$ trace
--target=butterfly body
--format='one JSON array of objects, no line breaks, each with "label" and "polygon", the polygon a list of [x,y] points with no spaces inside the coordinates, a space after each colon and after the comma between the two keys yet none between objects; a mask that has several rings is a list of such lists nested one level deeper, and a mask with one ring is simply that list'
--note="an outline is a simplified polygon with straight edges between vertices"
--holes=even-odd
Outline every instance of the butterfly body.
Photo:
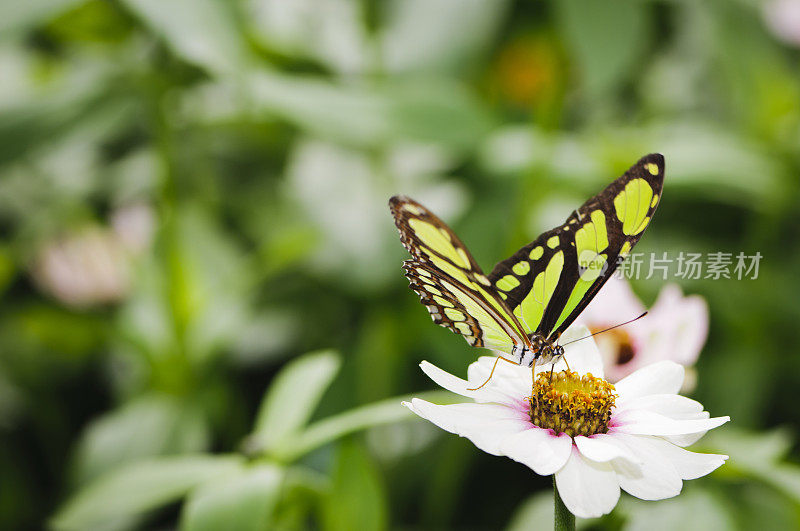
[{"label": "butterfly body", "polygon": [[529,354],[524,352],[518,363],[525,366],[531,367],[535,364],[538,365],[550,363],[558,360],[564,353],[563,347],[557,344],[558,338],[550,339],[535,333],[530,338],[533,349]]},{"label": "butterfly body", "polygon": [[544,233],[535,240],[495,266],[489,275],[485,275],[464,244],[446,224],[421,204],[405,196],[395,196],[390,199],[390,208],[404,245],[413,257],[403,263],[411,288],[421,297],[435,323],[463,336],[473,346],[509,352],[513,361],[528,367],[556,361],[564,352],[557,339],[577,317],[638,241],[651,219],[660,199],[664,172],[664,158],[656,153],[642,158],[623,175],[572,213],[562,225]]},{"label": "butterfly body", "polygon": [[511,355],[512,359],[521,365],[533,366],[537,358],[537,352],[534,348],[530,348],[525,345],[519,345],[515,344],[512,348]]}]

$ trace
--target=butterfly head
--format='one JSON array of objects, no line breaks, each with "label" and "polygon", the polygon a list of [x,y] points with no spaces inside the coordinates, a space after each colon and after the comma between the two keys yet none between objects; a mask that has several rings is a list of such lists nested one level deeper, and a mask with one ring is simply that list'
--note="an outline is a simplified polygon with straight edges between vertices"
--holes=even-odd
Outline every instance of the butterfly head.
[{"label": "butterfly head", "polygon": [[564,355],[564,348],[541,336],[537,335],[533,335],[530,339],[530,344],[522,345],[515,345],[511,353],[516,362],[523,366],[531,367],[534,365],[542,365],[557,361]]},{"label": "butterfly head", "polygon": [[536,365],[542,365],[557,362],[564,354],[564,347],[560,345],[552,345],[548,344],[541,350],[539,355],[536,360]]}]

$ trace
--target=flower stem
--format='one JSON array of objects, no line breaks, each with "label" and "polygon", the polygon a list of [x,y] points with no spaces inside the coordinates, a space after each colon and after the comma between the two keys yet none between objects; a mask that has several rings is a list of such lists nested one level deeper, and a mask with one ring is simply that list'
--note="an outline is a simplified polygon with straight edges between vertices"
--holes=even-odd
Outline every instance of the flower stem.
[{"label": "flower stem", "polygon": [[558,491],[555,480],[555,476],[553,476],[554,506],[555,510],[554,517],[554,531],[575,531],[575,516],[567,509],[562,500]]}]

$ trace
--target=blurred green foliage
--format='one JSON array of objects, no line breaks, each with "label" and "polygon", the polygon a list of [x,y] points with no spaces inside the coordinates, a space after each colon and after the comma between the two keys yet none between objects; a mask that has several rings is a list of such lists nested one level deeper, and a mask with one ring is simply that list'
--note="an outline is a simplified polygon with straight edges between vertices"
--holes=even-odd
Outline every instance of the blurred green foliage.
[{"label": "blurred green foliage", "polygon": [[[626,497],[614,513],[588,527],[638,529],[659,521],[667,528],[796,528],[800,523],[800,477],[796,444],[800,291],[800,36],[773,27],[779,2],[768,0],[661,1],[359,0],[31,0],[0,5],[0,292],[0,528],[126,529],[155,527],[268,529],[511,528],[548,527],[548,481],[515,464],[479,453],[463,440],[440,436],[433,427],[410,419],[396,397],[433,387],[416,367],[422,358],[459,374],[476,355],[463,341],[432,325],[401,275],[402,250],[385,206],[389,195],[403,192],[418,198],[450,221],[486,268],[566,217],[572,209],[648,151],[665,153],[668,177],[658,217],[639,246],[643,252],[760,252],[764,256],[758,280],[682,280],[685,291],[704,295],[711,309],[711,337],[699,361],[697,397],[714,415],[731,415],[734,426],[701,444],[733,457],[717,474],[691,483],[677,499],[650,505]],[[635,282],[636,291],[651,302],[663,282],[657,278]]]}]

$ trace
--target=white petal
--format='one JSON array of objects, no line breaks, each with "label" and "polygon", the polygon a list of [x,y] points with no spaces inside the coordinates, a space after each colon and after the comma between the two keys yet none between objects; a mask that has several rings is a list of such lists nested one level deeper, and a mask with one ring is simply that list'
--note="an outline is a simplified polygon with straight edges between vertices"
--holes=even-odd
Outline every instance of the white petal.
[{"label": "white petal", "polygon": [[664,439],[680,447],[684,447],[689,446],[695,443],[701,439],[707,432],[706,430],[692,434],[688,434],[671,436],[663,436],[663,440]]},{"label": "white petal", "polygon": [[568,343],[574,341],[591,334],[587,326],[583,325],[572,325],[560,336],[559,343],[563,344]]},{"label": "white petal", "polygon": [[624,378],[615,384],[615,388],[621,399],[629,400],[635,398],[655,394],[676,394],[680,389],[684,376],[684,367],[672,361],[661,361],[642,368]]},{"label": "white petal", "polygon": [[517,433],[509,437],[502,442],[500,448],[503,454],[518,462],[524,464],[540,475],[551,475],[564,466],[570,455],[572,444],[571,438],[563,432],[557,436],[550,430],[534,427],[533,428]]},{"label": "white petal", "polygon": [[648,438],[650,444],[666,459],[673,465],[681,478],[685,480],[695,479],[707,475],[720,466],[728,459],[727,455],[697,453],[688,451],[660,438]]},{"label": "white petal", "polygon": [[[689,446],[700,440],[707,432],[709,430],[703,430],[695,433],[676,435],[660,436],[664,439],[678,446],[683,447]],[[710,419],[710,413],[706,411],[701,411],[693,417],[687,415],[687,419]],[[686,420],[679,418],[675,420]]]},{"label": "white petal", "polygon": [[699,402],[680,395],[672,394],[656,394],[645,396],[625,399],[625,397],[620,397],[617,401],[617,411],[636,409],[642,409],[668,417],[677,420],[683,420],[705,418],[709,416],[703,412],[703,406]]},{"label": "white petal", "polygon": [[634,471],[628,466],[618,466],[617,462],[612,463],[617,473],[620,487],[630,494],[644,500],[658,500],[675,496],[680,493],[682,486],[682,481],[676,469],[671,462],[667,459],[649,442],[648,438],[621,434],[617,434],[612,438],[613,443],[625,448],[639,459],[642,463],[638,471]]},{"label": "white petal", "polygon": [[597,434],[589,437],[581,436],[577,436],[574,440],[577,447],[583,456],[593,461],[600,462],[608,462],[614,460],[624,460],[629,462],[634,468],[638,467],[641,463],[634,455],[608,440],[613,436],[606,434]]},{"label": "white petal", "polygon": [[507,362],[491,356],[482,356],[468,367],[468,375],[469,387],[474,388],[485,384],[494,366],[494,373],[491,378],[482,389],[497,390],[505,394],[519,398],[523,398],[530,395],[532,384],[532,376],[530,368]]},{"label": "white petal", "polygon": [[440,386],[447,390],[465,397],[472,398],[478,402],[499,402],[504,403],[513,402],[515,399],[511,394],[488,384],[480,389],[474,390],[468,390],[477,387],[481,384],[474,385],[445,371],[426,361],[423,361],[420,366],[424,373]]},{"label": "white petal", "polygon": [[616,474],[609,463],[596,463],[585,459],[577,449],[573,449],[565,466],[555,474],[555,481],[560,495],[567,508],[575,515],[582,518],[598,517],[611,511],[615,506],[619,498],[620,490]]},{"label": "white petal", "polygon": [[[581,339],[590,335],[590,331],[586,326],[573,327],[576,338],[580,340],[565,347],[565,351],[564,360],[572,370],[580,374],[585,374],[589,373],[596,377],[603,378],[604,373],[601,355],[599,350],[593,338]],[[571,340],[566,332],[558,342],[562,344],[569,342]]]},{"label": "white petal", "polygon": [[689,434],[709,430],[719,426],[729,421],[730,417],[719,417],[703,419],[675,420],[646,410],[634,409],[613,413],[610,424],[612,432],[640,435],[650,435],[669,436]]},{"label": "white petal", "polygon": [[480,449],[493,455],[501,455],[500,446],[504,439],[516,433],[531,428],[531,423],[527,416],[505,405],[491,404],[468,403],[447,405],[437,405],[420,399],[414,398],[411,403],[405,402],[403,404],[417,414],[445,430],[467,438]]}]

